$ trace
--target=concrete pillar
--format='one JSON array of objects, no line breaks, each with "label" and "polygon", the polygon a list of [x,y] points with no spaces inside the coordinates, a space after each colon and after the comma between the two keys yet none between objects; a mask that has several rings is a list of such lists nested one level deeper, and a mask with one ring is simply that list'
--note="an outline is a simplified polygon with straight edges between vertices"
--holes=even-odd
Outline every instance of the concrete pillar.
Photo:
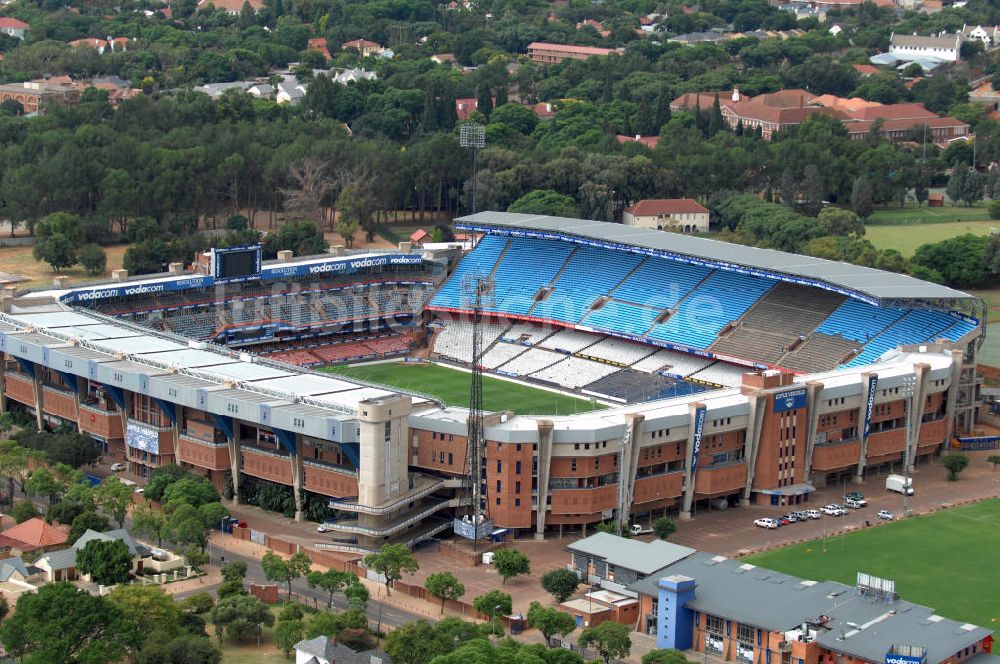
[{"label": "concrete pillar", "polygon": [[241,459],[239,443],[235,436],[236,427],[234,423],[234,437],[227,437],[227,443],[229,451],[231,476],[233,497],[233,505],[239,504],[239,481],[241,466]]},{"label": "concrete pillar", "polygon": [[[692,467],[696,459],[695,455],[696,447],[700,456],[701,441],[704,428],[704,420],[702,424],[702,432],[697,432],[697,421],[699,417],[699,412],[706,408],[705,404],[697,402],[689,404],[689,417],[685,472],[684,491],[682,501],[682,508],[679,515],[681,520],[690,520],[695,486],[696,472]],[[701,417],[706,418],[708,413],[702,413]]]},{"label": "concrete pillar", "polygon": [[35,364],[35,376],[32,382],[32,389],[35,402],[36,418],[36,426],[39,431],[45,431],[44,414],[43,410],[44,406],[44,401],[41,377],[41,367]]},{"label": "concrete pillar", "polygon": [[537,447],[538,459],[538,482],[536,516],[536,526],[535,539],[540,540],[544,539],[545,526],[547,514],[547,507],[549,491],[548,487],[549,483],[553,438],[553,423],[549,420],[536,420],[538,440]]},{"label": "concrete pillar", "polygon": [[409,454],[409,433],[407,419],[412,409],[411,399],[407,394],[398,396],[362,401],[358,403],[360,434],[360,458],[358,472],[358,499],[361,504],[378,505],[388,502],[409,490],[408,460]]},{"label": "concrete pillar", "polygon": [[8,356],[5,354],[0,354],[0,412],[7,412],[7,400],[5,392],[3,388],[6,384],[5,372],[6,360]]},{"label": "concrete pillar", "polygon": [[875,392],[869,393],[870,380],[874,378],[876,382],[875,390],[877,391],[878,374],[866,373],[861,374],[861,402],[857,412],[858,435],[860,439],[859,458],[856,473],[852,480],[854,484],[861,484],[863,480],[863,474],[866,466],[867,456],[867,437],[865,433],[865,423],[870,417],[870,412],[874,405]]},{"label": "concrete pillar", "polygon": [[281,250],[277,252],[277,257],[278,261],[283,262],[289,262],[293,258],[294,252],[290,250]]},{"label": "concrete pillar", "polygon": [[755,474],[762,424],[767,402],[767,395],[761,392],[753,392],[748,395],[749,412],[744,446],[744,459],[746,466],[746,482],[740,501],[740,506],[749,507]]},{"label": "concrete pillar", "polygon": [[412,246],[411,242],[406,241],[404,242],[400,242],[398,246],[400,253],[407,254],[411,252]]},{"label": "concrete pillar", "polygon": [[952,366],[949,387],[947,392],[946,407],[946,414],[947,426],[945,439],[946,444],[950,442],[954,434],[956,414],[957,397],[960,390],[961,374],[963,370],[964,362],[963,352],[959,349],[951,349],[950,353],[952,360]]},{"label": "concrete pillar", "polygon": [[125,281],[128,277],[128,271],[124,269],[117,269],[112,271],[112,280],[116,282],[121,282]]},{"label": "concrete pillar", "polygon": [[912,402],[913,406],[912,411],[906,414],[910,418],[911,434],[909,443],[909,451],[905,458],[910,461],[909,469],[912,473],[922,426],[922,418],[930,380],[930,366],[925,363],[915,363],[913,367],[915,382]]},{"label": "concrete pillar", "polygon": [[817,433],[821,396],[824,386],[820,381],[810,381],[806,383],[807,409],[808,413],[803,480],[811,483],[811,468]]},{"label": "concrete pillar", "polygon": [[184,266],[182,262],[172,262],[168,264],[168,272],[172,275],[178,276],[183,274],[183,270]]},{"label": "concrete pillar", "polygon": [[302,481],[303,473],[302,436],[299,434],[295,434],[295,454],[290,457],[292,476],[292,485],[295,504],[295,521],[299,522],[303,521]]},{"label": "concrete pillar", "polygon": [[619,465],[619,520],[623,527],[628,528],[631,508],[633,502],[639,452],[642,445],[645,415],[630,413],[625,415],[626,423],[626,435],[623,439]]},{"label": "concrete pillar", "polygon": [[65,289],[67,285],[68,281],[68,277],[64,275],[60,275],[53,278],[53,284],[54,288],[59,289]]}]

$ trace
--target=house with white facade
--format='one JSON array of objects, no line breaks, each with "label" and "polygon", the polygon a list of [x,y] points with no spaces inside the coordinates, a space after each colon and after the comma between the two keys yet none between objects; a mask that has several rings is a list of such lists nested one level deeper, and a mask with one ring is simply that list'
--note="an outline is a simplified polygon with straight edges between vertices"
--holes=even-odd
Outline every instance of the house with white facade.
[{"label": "house with white facade", "polygon": [[963,38],[962,33],[944,34],[934,36],[912,35],[905,35],[893,33],[890,39],[889,53],[903,61],[926,60],[937,60],[945,62],[957,62],[960,58],[960,51]]}]

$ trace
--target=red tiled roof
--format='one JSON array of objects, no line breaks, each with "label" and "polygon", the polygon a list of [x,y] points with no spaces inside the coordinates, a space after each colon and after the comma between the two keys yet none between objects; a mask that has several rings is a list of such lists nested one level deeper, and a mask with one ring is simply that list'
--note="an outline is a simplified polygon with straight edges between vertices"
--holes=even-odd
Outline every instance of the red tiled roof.
[{"label": "red tiled roof", "polygon": [[328,43],[326,37],[315,37],[308,40],[308,50],[318,52],[323,55],[327,59],[333,59],[328,49]]},{"label": "red tiled roof", "polygon": [[364,48],[381,48],[380,44],[373,41],[362,39],[356,39],[344,43],[342,47],[360,49]]},{"label": "red tiled roof", "polygon": [[30,28],[29,24],[12,17],[2,17],[0,20],[0,28],[5,29],[28,29]]},{"label": "red tiled roof", "polygon": [[[881,131],[903,131],[917,127],[926,126],[930,129],[935,129],[953,127],[969,127],[968,124],[954,118],[933,116],[929,118],[906,118],[881,120]],[[850,134],[866,134],[878,120],[852,121],[845,122],[845,126]]]},{"label": "red tiled roof", "polygon": [[418,230],[412,233],[409,238],[411,242],[420,242],[427,238],[431,236],[422,229],[418,229]]},{"label": "red tiled roof", "polygon": [[41,518],[36,517],[23,522],[3,531],[3,536],[31,546],[35,548],[40,548],[65,544],[68,538],[68,533],[64,530],[48,524]]},{"label": "red tiled roof", "polygon": [[849,118],[862,121],[880,119],[886,120],[895,119],[930,119],[939,117],[934,113],[930,111],[920,103],[901,103],[897,104],[887,104],[862,108],[849,112]]},{"label": "red tiled roof", "polygon": [[[732,98],[735,91],[730,90],[728,91],[716,91],[686,93],[673,100],[670,105],[674,108],[692,108],[699,107],[705,110],[712,108],[717,95],[720,102],[720,106],[730,106],[738,102],[733,102]],[[752,98],[739,92],[741,101],[748,101]]]},{"label": "red tiled roof", "polygon": [[658,136],[634,136],[617,135],[617,139],[620,144],[633,142],[637,142],[651,149],[655,148],[658,144],[660,137]]},{"label": "red tiled roof", "polygon": [[851,66],[857,71],[857,72],[863,76],[877,75],[880,70],[873,65],[867,64],[855,64]]},{"label": "red tiled roof", "polygon": [[533,50],[552,51],[590,55],[607,55],[615,51],[612,49],[584,46],[580,46],[539,42],[533,42],[528,45],[527,49],[529,52]]},{"label": "red tiled roof", "polygon": [[547,119],[555,116],[556,112],[552,107],[551,103],[541,102],[530,106],[530,107],[538,118],[543,119]]},{"label": "red tiled roof", "polygon": [[707,209],[692,199],[684,198],[680,199],[643,199],[625,210],[634,216],[654,216],[687,213],[709,213]]},{"label": "red tiled roof", "polygon": [[260,11],[264,6],[262,0],[199,0],[198,7],[204,7],[210,4],[214,6],[217,10],[223,10],[232,13],[241,13],[244,1],[248,2],[252,10],[256,12]]},{"label": "red tiled roof", "polygon": [[96,49],[99,49],[107,46],[109,44],[106,40],[98,38],[82,38],[84,39],[79,39],[68,42],[69,46],[75,48],[83,46],[89,46]]}]

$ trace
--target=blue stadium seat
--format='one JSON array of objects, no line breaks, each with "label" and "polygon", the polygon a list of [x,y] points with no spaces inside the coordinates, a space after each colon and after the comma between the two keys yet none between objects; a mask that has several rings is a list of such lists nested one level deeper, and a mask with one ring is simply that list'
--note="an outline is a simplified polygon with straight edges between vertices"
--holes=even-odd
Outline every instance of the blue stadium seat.
[{"label": "blue stadium seat", "polygon": [[710,273],[711,269],[697,265],[675,262],[660,258],[650,257],[611,294],[613,298],[659,309],[673,308],[685,295]]},{"label": "blue stadium seat", "polygon": [[533,305],[535,296],[541,287],[547,286],[563,267],[573,248],[570,243],[550,240],[518,239],[512,241],[497,267],[495,274],[496,286],[496,306],[493,310],[516,314],[527,314]]},{"label": "blue stadium seat", "polygon": [[554,284],[552,293],[546,300],[539,302],[531,312],[533,316],[577,324],[586,314],[596,299],[612,290],[619,282],[642,262],[642,257],[624,252],[612,252],[592,247],[580,246],[572,256]]},{"label": "blue stadium seat", "polygon": [[463,307],[461,288],[462,277],[471,273],[482,273],[489,274],[494,270],[498,258],[507,244],[507,238],[489,235],[485,235],[473,250],[464,256],[452,276],[440,289],[431,302],[432,306],[459,308]]},{"label": "blue stadium seat", "polygon": [[889,326],[894,323],[905,314],[905,310],[894,308],[881,308],[853,299],[848,299],[825,321],[815,331],[832,336],[837,335],[859,342],[865,343],[874,338]]},{"label": "blue stadium seat", "polygon": [[661,312],[657,309],[652,309],[610,299],[602,308],[592,313],[584,320],[584,324],[595,329],[617,332],[622,332],[638,336],[644,336]]}]

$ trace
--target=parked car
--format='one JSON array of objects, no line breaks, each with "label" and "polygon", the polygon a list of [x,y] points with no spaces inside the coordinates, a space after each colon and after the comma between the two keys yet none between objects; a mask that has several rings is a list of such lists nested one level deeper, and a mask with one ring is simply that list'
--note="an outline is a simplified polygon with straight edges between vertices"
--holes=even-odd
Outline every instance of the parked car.
[{"label": "parked car", "polygon": [[853,499],[847,498],[844,502],[845,506],[852,509],[860,509],[866,505],[866,502],[862,501],[857,501]]},{"label": "parked car", "polygon": [[334,519],[325,519],[317,528],[317,532],[324,533],[332,531],[333,527],[337,520]]},{"label": "parked car", "polygon": [[770,518],[759,518],[754,521],[755,526],[764,528],[769,529],[774,529],[778,528],[780,524],[776,519]]},{"label": "parked car", "polygon": [[805,514],[807,518],[812,519],[821,519],[822,513],[818,510],[812,509],[810,510],[806,510],[802,513]]},{"label": "parked car", "polygon": [[820,509],[824,513],[831,516],[841,516],[847,514],[847,510],[839,505],[835,504],[829,504]]},{"label": "parked car", "polygon": [[845,495],[844,497],[845,505],[848,501],[852,501],[860,506],[858,507],[863,507],[867,505],[867,501],[864,499],[863,495],[858,492],[853,492]]},{"label": "parked car", "polygon": [[893,520],[894,516],[892,512],[888,510],[879,510],[877,513],[877,518],[883,520]]},{"label": "parked car", "polygon": [[775,518],[779,525],[780,526],[788,525],[792,522],[785,516],[780,516]]},{"label": "parked car", "polygon": [[795,523],[801,520],[795,512],[791,512],[781,516],[780,519],[786,520],[790,523]]},{"label": "parked car", "polygon": [[635,536],[649,534],[654,532],[651,527],[644,526],[640,524],[633,524],[630,528],[630,535]]},{"label": "parked car", "polygon": [[126,470],[127,465],[123,462],[117,462],[110,465],[110,470],[114,472],[122,471]]}]

